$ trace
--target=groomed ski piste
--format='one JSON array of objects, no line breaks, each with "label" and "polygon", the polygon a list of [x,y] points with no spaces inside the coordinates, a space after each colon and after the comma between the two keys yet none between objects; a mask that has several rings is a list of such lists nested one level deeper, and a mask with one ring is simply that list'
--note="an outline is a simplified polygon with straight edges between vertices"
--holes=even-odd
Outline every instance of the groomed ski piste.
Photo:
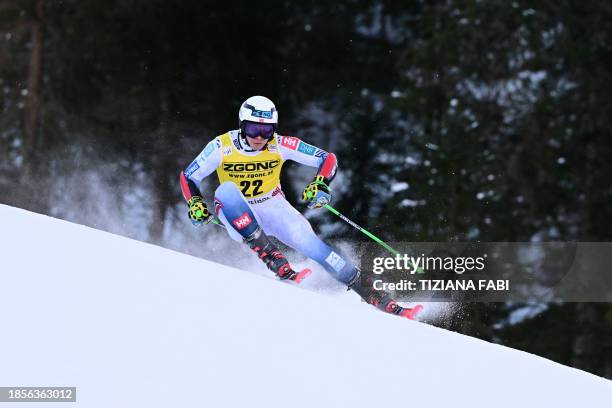
[{"label": "groomed ski piste", "polygon": [[[0,313],[2,328],[0,340],[0,386],[77,386],[77,403],[57,403],[53,406],[102,407],[392,407],[609,407],[612,396],[612,381],[529,354],[376,311],[348,292],[327,296],[145,243],[0,204]],[[1,406],[39,406],[34,403],[5,404]]]}]

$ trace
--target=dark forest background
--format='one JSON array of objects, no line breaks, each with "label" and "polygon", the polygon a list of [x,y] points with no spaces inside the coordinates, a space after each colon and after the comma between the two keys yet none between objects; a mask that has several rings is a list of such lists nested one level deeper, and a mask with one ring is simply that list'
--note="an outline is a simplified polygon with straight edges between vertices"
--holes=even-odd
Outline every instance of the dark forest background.
[{"label": "dark forest background", "polygon": [[[587,0],[531,1],[290,1],[46,0],[1,0],[0,11],[0,202],[74,221],[228,263],[215,245],[222,235],[212,228],[196,233],[187,220],[176,176],[212,137],[237,126],[237,109],[243,100],[256,93],[270,97],[280,109],[280,133],[295,135],[338,154],[341,173],[334,183],[334,206],[387,241],[610,241],[612,234],[612,2]],[[612,305],[604,303],[557,303],[544,305],[472,303],[464,305],[460,314],[433,324],[530,352],[612,379]],[[305,212],[325,237],[357,242],[364,238],[328,213]],[[296,198],[312,173],[294,166],[284,173],[283,187],[292,203],[304,210]]]}]

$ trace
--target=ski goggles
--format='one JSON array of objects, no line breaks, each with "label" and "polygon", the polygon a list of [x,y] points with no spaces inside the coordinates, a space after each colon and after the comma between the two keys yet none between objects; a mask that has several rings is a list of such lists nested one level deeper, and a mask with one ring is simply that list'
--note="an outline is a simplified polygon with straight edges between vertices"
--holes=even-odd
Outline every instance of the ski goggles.
[{"label": "ski goggles", "polygon": [[273,124],[260,123],[246,122],[243,127],[245,135],[251,138],[255,138],[259,136],[269,140],[274,137],[275,127]]}]

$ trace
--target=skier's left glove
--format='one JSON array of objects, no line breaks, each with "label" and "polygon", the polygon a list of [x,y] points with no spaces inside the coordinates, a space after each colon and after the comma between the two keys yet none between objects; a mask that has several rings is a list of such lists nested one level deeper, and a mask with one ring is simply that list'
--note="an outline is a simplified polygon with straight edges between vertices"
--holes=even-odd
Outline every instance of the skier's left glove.
[{"label": "skier's left glove", "polygon": [[308,208],[319,208],[331,202],[331,191],[329,187],[329,180],[321,175],[317,175],[313,181],[304,189],[302,197],[303,201],[309,202]]}]

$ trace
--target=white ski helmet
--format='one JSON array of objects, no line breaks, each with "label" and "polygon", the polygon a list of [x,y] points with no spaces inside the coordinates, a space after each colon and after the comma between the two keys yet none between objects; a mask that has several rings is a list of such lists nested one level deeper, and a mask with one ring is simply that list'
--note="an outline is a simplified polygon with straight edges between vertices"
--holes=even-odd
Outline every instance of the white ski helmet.
[{"label": "white ski helmet", "polygon": [[278,112],[273,102],[269,99],[263,96],[252,96],[243,102],[239,110],[239,122],[242,133],[244,134],[244,121],[250,122],[259,123],[273,124],[275,131],[278,123]]}]

